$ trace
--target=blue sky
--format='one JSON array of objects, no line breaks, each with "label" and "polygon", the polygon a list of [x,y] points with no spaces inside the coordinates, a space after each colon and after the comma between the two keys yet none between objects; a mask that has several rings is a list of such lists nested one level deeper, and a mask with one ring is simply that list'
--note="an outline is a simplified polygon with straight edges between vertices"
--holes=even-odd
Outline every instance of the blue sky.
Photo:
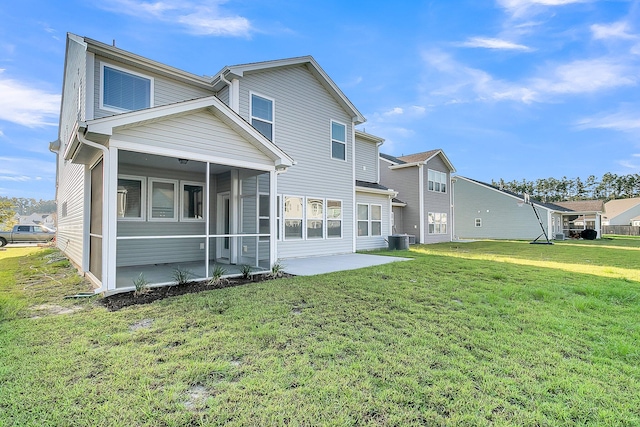
[{"label": "blue sky", "polygon": [[0,196],[52,199],[55,193],[55,154],[48,152],[48,143],[56,139],[66,31],[108,43],[115,40],[118,47],[199,75],[212,75],[224,66],[311,54],[369,120],[360,128],[386,139],[382,152],[398,156],[442,147],[460,174],[482,181],[599,176],[607,172],[621,174],[640,173],[640,1],[554,0],[454,0],[386,2],[326,0],[322,1],[111,0],[91,1],[25,0],[0,4]]}]

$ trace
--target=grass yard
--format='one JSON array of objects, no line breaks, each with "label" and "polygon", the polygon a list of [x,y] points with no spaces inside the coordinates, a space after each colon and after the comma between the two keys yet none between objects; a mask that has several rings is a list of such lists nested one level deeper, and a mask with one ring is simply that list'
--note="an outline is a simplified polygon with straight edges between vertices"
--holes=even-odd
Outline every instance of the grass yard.
[{"label": "grass yard", "polygon": [[181,296],[111,312],[95,303],[97,297],[79,300],[62,298],[87,288],[56,251],[8,249],[0,254],[0,426],[169,426],[202,425],[258,426],[275,425],[579,425],[638,426],[640,417],[640,239],[613,239],[609,240],[564,242],[551,246],[514,242],[451,243],[416,247],[399,254],[416,258],[412,261],[334,274],[277,280]]}]

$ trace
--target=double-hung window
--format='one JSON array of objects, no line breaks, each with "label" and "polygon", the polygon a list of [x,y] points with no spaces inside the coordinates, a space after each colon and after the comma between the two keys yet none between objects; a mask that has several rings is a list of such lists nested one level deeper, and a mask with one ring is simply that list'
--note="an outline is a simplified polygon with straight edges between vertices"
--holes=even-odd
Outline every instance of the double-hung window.
[{"label": "double-hung window", "polygon": [[480,218],[475,218],[475,227],[482,227],[482,219]]},{"label": "double-hung window", "polygon": [[118,112],[138,110],[144,109],[153,106],[153,94],[154,80],[150,77],[114,66],[105,64],[101,64],[101,71],[102,83],[101,87],[100,108]]},{"label": "double-hung window", "polygon": [[295,197],[287,196],[284,200],[284,236],[285,240],[290,239],[302,239],[303,237],[302,233],[303,211],[303,197]]},{"label": "double-hung window", "polygon": [[129,220],[144,220],[145,215],[146,187],[146,179],[142,177],[123,175],[119,175],[118,179],[117,198],[117,216],[122,219]]},{"label": "double-hung window", "polygon": [[447,234],[447,213],[438,213],[428,212],[428,230],[429,234]]},{"label": "double-hung window", "polygon": [[381,205],[358,204],[357,207],[358,237],[375,236],[380,236],[382,233],[382,212]]},{"label": "double-hung window", "polygon": [[346,125],[331,120],[331,158],[341,160],[346,160]]},{"label": "double-hung window", "polygon": [[269,99],[255,94],[251,94],[251,125],[255,128],[270,141],[273,141],[273,137],[274,117],[273,110],[274,100]]},{"label": "double-hung window", "polygon": [[342,202],[338,200],[327,200],[327,238],[342,238]]},{"label": "double-hung window", "polygon": [[447,175],[446,173],[429,169],[428,172],[428,190],[430,191],[446,193],[447,189]]},{"label": "double-hung window", "polygon": [[324,203],[323,199],[311,198],[307,198],[307,209],[306,213],[307,229],[307,239],[320,239],[324,237],[323,228],[324,230]]},{"label": "double-hung window", "polygon": [[177,221],[178,202],[177,197],[177,181],[157,178],[149,178],[150,195],[149,212],[149,220],[168,221]]}]

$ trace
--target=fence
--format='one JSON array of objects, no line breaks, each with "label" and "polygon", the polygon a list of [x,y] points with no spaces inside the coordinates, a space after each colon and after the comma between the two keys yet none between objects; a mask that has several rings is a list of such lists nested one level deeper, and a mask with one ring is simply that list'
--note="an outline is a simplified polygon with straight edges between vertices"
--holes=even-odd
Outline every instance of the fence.
[{"label": "fence", "polygon": [[640,236],[640,226],[620,225],[611,225],[607,226],[602,226],[602,234],[628,235],[631,236]]}]

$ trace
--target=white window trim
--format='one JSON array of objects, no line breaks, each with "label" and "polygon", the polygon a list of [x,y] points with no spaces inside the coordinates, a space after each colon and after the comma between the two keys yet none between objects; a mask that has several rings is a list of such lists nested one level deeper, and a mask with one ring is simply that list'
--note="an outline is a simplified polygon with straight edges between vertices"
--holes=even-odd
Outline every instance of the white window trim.
[{"label": "white window trim", "polygon": [[103,110],[108,111],[120,113],[125,112],[131,111],[133,110],[124,109],[111,106],[104,106],[104,67],[106,66],[122,72],[126,73],[150,80],[150,95],[149,106],[150,108],[154,106],[154,78],[150,76],[143,74],[121,67],[106,62],[100,61],[100,79],[99,108]]},{"label": "white window trim", "polygon": [[[148,221],[159,222],[177,222],[180,215],[178,214],[180,207],[178,202],[180,198],[179,195],[175,194],[180,188],[178,180],[159,178],[153,178],[149,177],[148,180],[148,185],[149,189],[148,194],[148,208],[147,213]],[[166,183],[170,183],[174,184],[174,196],[173,200],[174,210],[174,216],[171,218],[153,218],[152,212],[153,208],[153,190],[152,192],[154,182]]]},{"label": "white window trim", "polygon": [[[367,222],[367,236],[361,236],[357,235],[359,229],[357,226],[356,232],[357,238],[363,239],[364,238],[378,238],[382,236],[383,210],[381,204],[371,203],[357,203],[355,215],[356,217],[356,227],[358,222],[365,222],[365,220],[361,220],[357,218],[358,214],[358,205],[367,206],[367,214],[368,214],[366,222]],[[376,206],[380,208],[380,219],[375,221],[372,217],[372,206]],[[373,235],[373,229],[372,224],[375,222],[380,224],[380,234]]]},{"label": "white window trim", "polygon": [[[283,195],[282,204],[282,239],[285,241],[299,241],[306,240],[306,197],[303,196],[287,194],[288,195]],[[288,219],[296,220],[301,219],[301,236],[298,238],[286,238],[286,228],[285,223],[287,220],[286,215],[286,211],[285,207],[287,198],[300,198],[302,201],[302,214],[300,218],[290,218]]]},{"label": "white window trim", "polygon": [[124,179],[131,180],[140,181],[141,185],[141,194],[140,198],[141,208],[141,217],[117,217],[117,221],[146,221],[147,205],[147,177],[131,175],[119,174],[117,179]]},{"label": "white window trim", "polygon": [[[342,239],[343,237],[344,219],[343,221],[344,213],[344,202],[340,199],[335,199],[327,198],[325,201],[326,206],[325,211],[325,235],[327,239]],[[330,218],[327,216],[328,210],[328,203],[331,202],[340,202],[340,218]],[[340,236],[328,236],[328,221],[340,221]]]},{"label": "white window trim", "polygon": [[[445,235],[449,234],[450,231],[449,226],[449,219],[450,215],[446,212],[428,212],[427,217],[428,219],[429,215],[433,214],[434,216],[434,221],[435,221],[435,214],[439,214],[441,215],[443,214],[447,216],[447,220],[444,224],[446,225],[446,230],[444,233],[440,232],[431,232],[429,229],[429,225],[430,225],[427,221],[427,234],[434,235]],[[436,223],[434,222],[434,229],[435,231],[435,224],[438,224]],[[442,226],[442,222],[438,223]]]},{"label": "white window trim", "polygon": [[[253,91],[249,91],[249,116],[250,118],[249,123],[253,126],[252,122],[254,118],[259,121],[271,124],[271,133],[272,133],[270,141],[275,144],[275,131],[276,127],[275,120],[276,122],[275,107],[275,99]],[[270,121],[257,117],[253,116],[252,111],[253,97],[254,95],[261,98],[268,100],[272,102],[272,120]]]},{"label": "white window trim", "polygon": [[479,228],[482,227],[482,219],[480,218],[475,218],[475,227]]},{"label": "white window trim", "polygon": [[[184,181],[180,180],[179,191],[180,191],[179,200],[179,216],[181,222],[205,222],[205,205],[205,194],[206,188],[205,183],[201,182],[189,181]],[[203,196],[202,201],[203,205],[202,210],[203,215],[202,218],[193,218],[185,217],[183,212],[184,200],[184,185],[201,186],[203,190]]]},{"label": "white window trim", "polygon": [[[447,194],[449,190],[448,189],[449,185],[447,173],[445,172],[440,171],[432,169],[428,169],[427,172],[427,187],[428,191],[434,192],[436,193]],[[445,191],[443,191],[435,190],[435,186],[434,184],[434,189],[429,189],[429,185],[428,185],[430,181],[435,183],[437,182],[441,184],[446,184],[445,189]],[[434,178],[441,176],[444,176],[444,181],[437,181],[434,179],[433,181],[429,180],[429,172],[433,172],[434,174]]]},{"label": "white window trim", "polygon": [[[348,159],[347,140],[348,140],[347,135],[348,127],[346,124],[336,120],[331,119],[329,125],[330,144],[329,149],[329,156],[331,160],[340,161],[346,163]],[[345,127],[345,141],[334,140],[332,131],[333,123],[341,125]],[[333,149],[332,149],[334,141],[344,145],[345,158],[343,159],[333,157]]]}]

